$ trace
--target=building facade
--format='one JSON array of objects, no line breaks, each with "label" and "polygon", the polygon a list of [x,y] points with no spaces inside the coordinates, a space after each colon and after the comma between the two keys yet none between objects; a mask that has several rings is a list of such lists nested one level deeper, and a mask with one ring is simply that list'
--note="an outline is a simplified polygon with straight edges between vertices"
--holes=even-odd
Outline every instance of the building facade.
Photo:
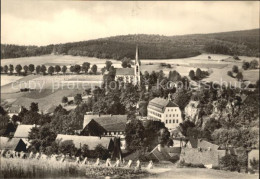
[{"label": "building facade", "polygon": [[182,121],[181,111],[178,106],[178,105],[171,101],[166,99],[160,98],[154,98],[154,99],[150,101],[148,105],[147,110],[148,119],[151,120],[157,120],[163,122],[164,122],[165,126],[170,130],[174,129],[179,126],[179,125]]},{"label": "building facade", "polygon": [[136,49],[136,54],[134,68],[117,68],[116,71],[115,80],[118,81],[124,81],[126,83],[132,83],[136,85],[139,85],[141,81],[141,76],[140,78],[141,72],[141,63],[139,59],[139,55],[138,46]]}]

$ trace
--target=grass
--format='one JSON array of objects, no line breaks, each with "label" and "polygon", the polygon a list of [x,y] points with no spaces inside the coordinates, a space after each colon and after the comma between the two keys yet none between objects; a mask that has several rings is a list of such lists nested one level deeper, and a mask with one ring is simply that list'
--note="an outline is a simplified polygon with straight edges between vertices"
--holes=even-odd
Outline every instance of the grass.
[{"label": "grass", "polygon": [[82,165],[78,165],[72,162],[66,162],[62,163],[50,161],[31,159],[21,159],[17,158],[13,159],[1,158],[1,168],[0,177],[3,178],[57,178],[74,177],[72,178],[81,177],[94,178],[101,177],[105,177],[107,176],[120,178],[125,177],[140,177],[147,176],[149,173],[143,170],[139,171],[136,171],[132,168],[129,169],[125,168],[120,168],[104,167],[100,166],[98,167]]}]

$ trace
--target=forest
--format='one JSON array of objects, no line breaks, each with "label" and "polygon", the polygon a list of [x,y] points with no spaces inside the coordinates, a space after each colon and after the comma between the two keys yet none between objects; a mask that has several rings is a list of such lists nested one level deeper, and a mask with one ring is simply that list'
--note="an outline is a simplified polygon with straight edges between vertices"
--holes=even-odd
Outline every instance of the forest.
[{"label": "forest", "polygon": [[231,55],[255,56],[259,58],[259,29],[254,29],[252,30],[238,31],[207,34],[199,34],[175,36],[149,35],[142,34],[134,35],[126,35],[104,38],[93,40],[59,44],[52,44],[45,46],[23,46],[7,44],[1,44],[1,59],[35,56],[50,54],[80,56],[84,56],[109,59],[115,59],[119,60],[125,57],[133,59],[135,55],[135,49],[137,44],[140,49],[140,59],[161,59],[184,58],[196,56],[202,53],[207,53]]}]

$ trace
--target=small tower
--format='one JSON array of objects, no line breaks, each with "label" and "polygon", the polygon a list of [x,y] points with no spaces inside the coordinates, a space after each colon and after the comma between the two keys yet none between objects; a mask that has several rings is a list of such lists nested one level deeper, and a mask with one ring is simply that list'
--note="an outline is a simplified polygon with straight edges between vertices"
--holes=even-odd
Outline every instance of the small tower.
[{"label": "small tower", "polygon": [[136,85],[140,85],[141,78],[140,75],[141,77],[141,73],[140,70],[141,72],[140,66],[141,68],[141,63],[139,59],[139,55],[138,46],[136,48],[135,66],[135,83]]}]

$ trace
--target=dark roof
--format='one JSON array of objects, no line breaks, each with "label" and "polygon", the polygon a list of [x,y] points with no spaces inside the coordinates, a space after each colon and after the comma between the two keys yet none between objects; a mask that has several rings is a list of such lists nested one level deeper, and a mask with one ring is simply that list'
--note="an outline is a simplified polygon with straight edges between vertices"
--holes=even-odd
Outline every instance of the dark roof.
[{"label": "dark roof", "polygon": [[56,138],[56,141],[59,142],[68,141],[72,141],[74,144],[76,148],[81,148],[84,144],[88,145],[89,150],[94,150],[97,145],[100,144],[104,147],[108,149],[110,144],[112,141],[113,137],[102,137],[102,138],[94,136],[86,136],[68,135],[58,134]]},{"label": "dark roof", "polygon": [[150,108],[159,112],[164,112],[165,108],[168,107],[177,107],[179,106],[175,103],[167,99],[159,98],[155,98],[151,100],[148,105],[148,108]]},{"label": "dark roof", "polygon": [[14,138],[28,138],[29,133],[34,126],[35,128],[35,125],[18,125],[18,126],[14,134]]},{"label": "dark roof", "polygon": [[[2,149],[11,150],[15,150],[20,142],[24,145],[22,146],[26,146],[29,144],[26,142],[22,140],[24,139],[16,138],[11,138],[13,139],[6,138],[8,139],[1,137],[1,145],[0,148]],[[3,143],[2,141],[3,139],[4,141]]]},{"label": "dark roof", "polygon": [[84,118],[83,128],[85,128],[88,123],[92,120],[96,121],[98,124],[102,126],[105,130],[109,132],[109,131],[113,132],[120,131],[125,131],[125,128],[127,120],[127,115],[100,115],[102,116],[96,115],[85,115]]},{"label": "dark roof", "polygon": [[116,75],[130,75],[134,76],[135,74],[134,68],[117,68],[116,71]]}]

